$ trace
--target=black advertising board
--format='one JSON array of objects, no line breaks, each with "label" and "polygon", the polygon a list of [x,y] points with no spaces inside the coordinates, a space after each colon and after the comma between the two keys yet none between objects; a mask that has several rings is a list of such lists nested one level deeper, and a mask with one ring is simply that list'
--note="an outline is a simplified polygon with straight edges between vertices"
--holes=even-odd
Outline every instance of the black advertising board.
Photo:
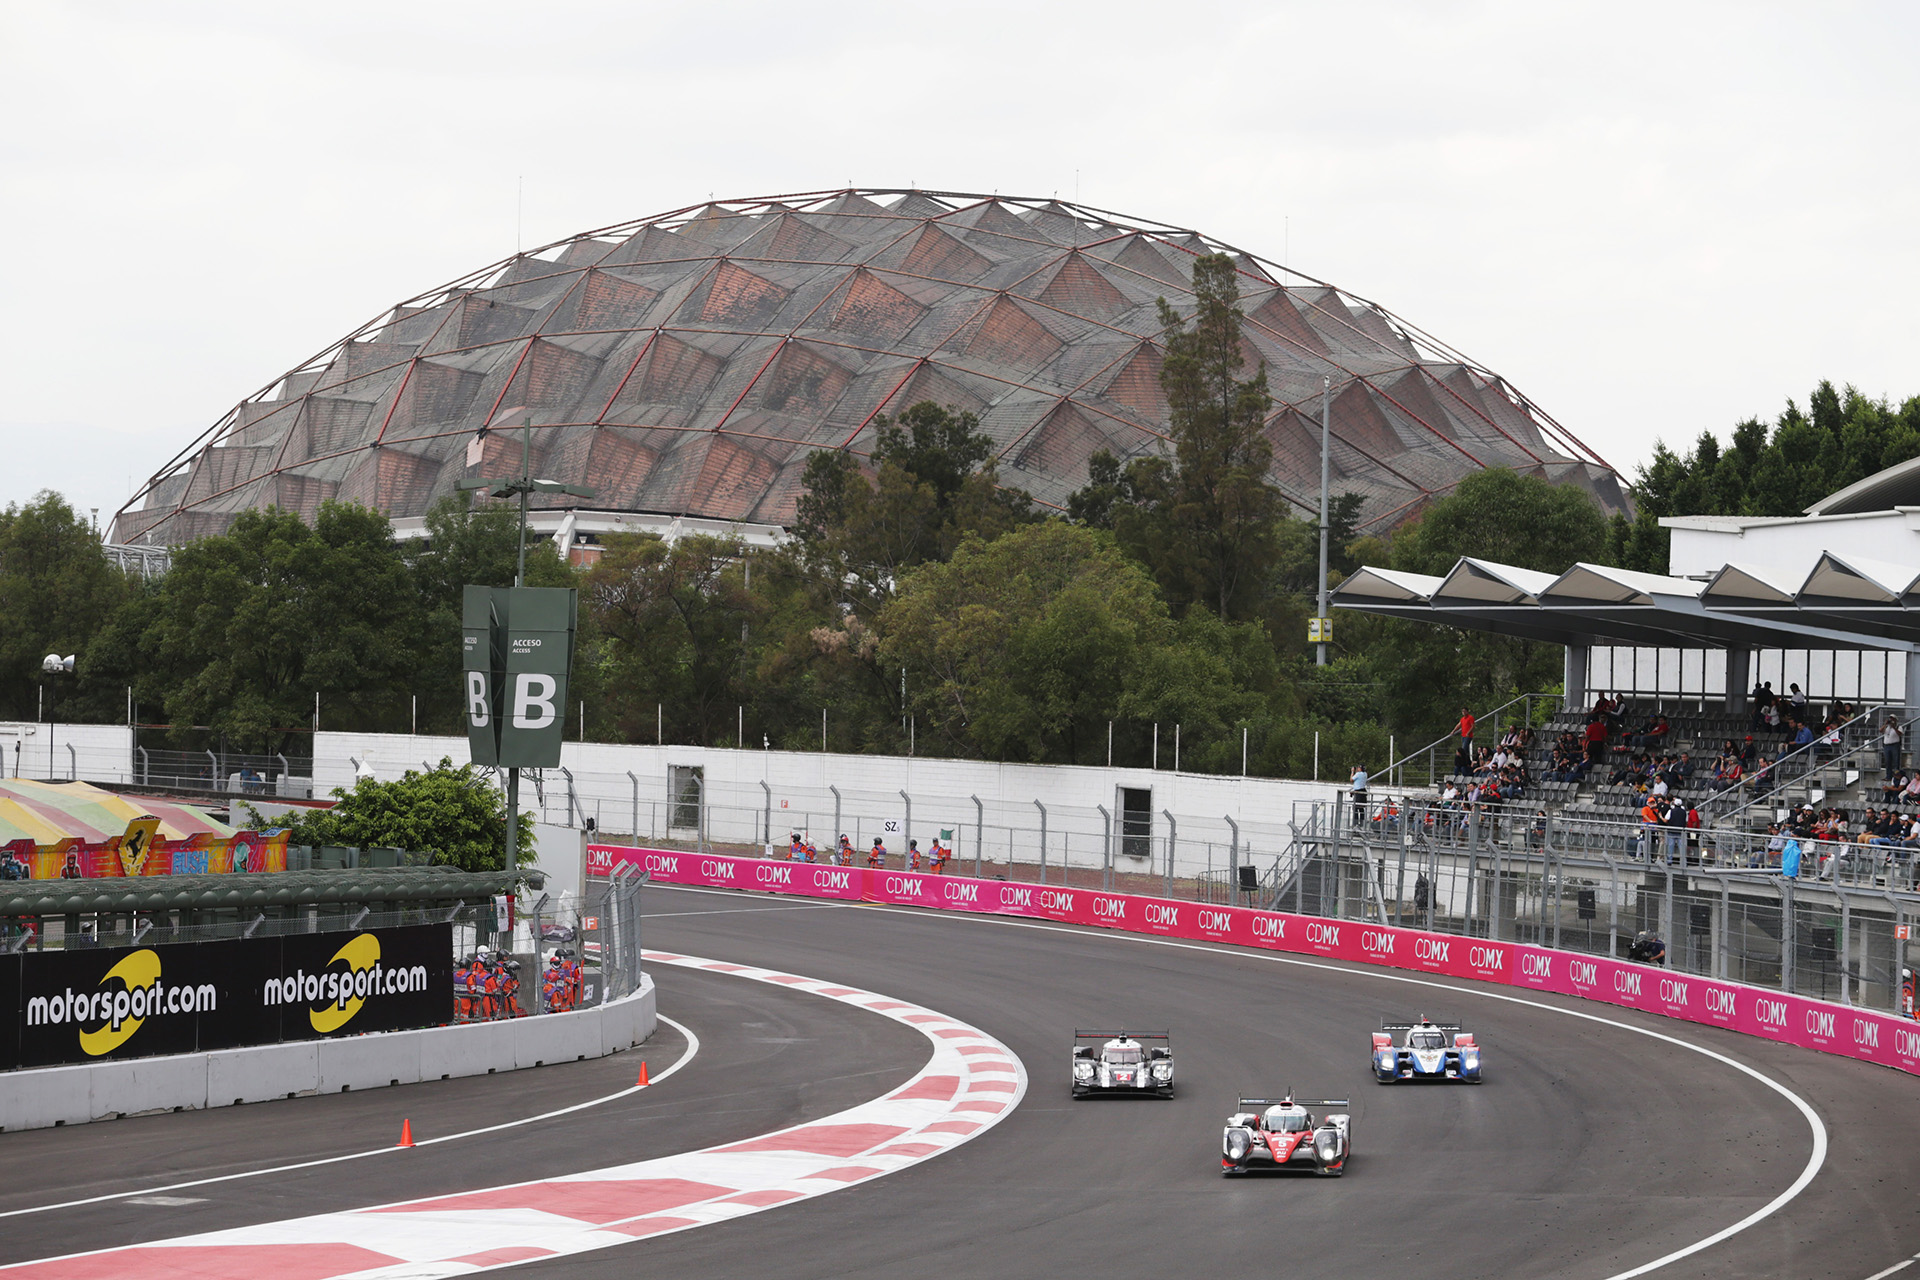
[{"label": "black advertising board", "polygon": [[1,1064],[27,1067],[200,1051],[436,1025],[453,1020],[451,925],[437,925],[135,948],[34,952],[15,957],[12,980],[0,964]]}]

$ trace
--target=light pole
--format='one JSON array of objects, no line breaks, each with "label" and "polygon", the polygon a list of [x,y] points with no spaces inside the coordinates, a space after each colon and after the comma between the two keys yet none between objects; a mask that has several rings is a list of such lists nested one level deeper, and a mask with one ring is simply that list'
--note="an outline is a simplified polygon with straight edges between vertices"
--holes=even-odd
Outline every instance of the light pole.
[{"label": "light pole", "polygon": [[1326,374],[1323,379],[1318,586],[1317,609],[1312,638],[1317,640],[1316,665],[1325,666],[1328,660],[1328,539],[1330,471],[1330,398],[1331,376]]},{"label": "light pole", "polygon": [[[519,406],[501,412],[468,443],[467,465],[476,465],[484,460],[484,441],[487,431],[493,427],[508,425],[517,417],[523,429],[522,465],[519,476],[503,479],[474,478],[458,481],[457,489],[469,491],[487,490],[495,498],[519,497],[518,548],[514,588],[524,587],[528,501],[531,493],[563,493],[585,497],[594,497],[594,490],[531,477],[530,467],[531,412],[526,406]],[[511,871],[517,867],[519,820],[519,767],[509,767],[507,787],[507,827],[504,869]]]},{"label": "light pole", "polygon": [[[63,658],[56,654],[49,654],[43,659],[42,670],[48,677],[71,676],[75,670],[75,655],[69,655]],[[50,696],[57,687],[50,679],[47,683],[50,692],[49,703],[49,781],[55,780],[55,760],[54,756],[57,721],[57,697]]]}]

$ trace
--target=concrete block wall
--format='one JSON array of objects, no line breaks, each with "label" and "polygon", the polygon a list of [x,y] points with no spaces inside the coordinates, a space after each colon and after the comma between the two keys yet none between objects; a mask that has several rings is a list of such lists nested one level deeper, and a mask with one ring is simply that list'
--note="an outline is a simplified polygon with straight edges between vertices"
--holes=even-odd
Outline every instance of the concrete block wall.
[{"label": "concrete block wall", "polygon": [[656,990],[650,978],[644,978],[641,991],[610,1004],[564,1013],[502,1021],[210,1052],[27,1070],[0,1074],[0,1131],[47,1127],[159,1111],[189,1110],[270,1100],[303,1093],[328,1093],[507,1071],[612,1054],[643,1043],[656,1029]]}]

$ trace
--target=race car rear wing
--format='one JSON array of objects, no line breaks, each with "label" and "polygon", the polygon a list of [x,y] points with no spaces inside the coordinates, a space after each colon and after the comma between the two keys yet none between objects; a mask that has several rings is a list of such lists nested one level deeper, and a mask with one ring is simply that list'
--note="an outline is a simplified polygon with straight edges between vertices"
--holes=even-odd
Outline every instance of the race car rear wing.
[{"label": "race car rear wing", "polygon": [[1305,1107],[1346,1107],[1351,1105],[1348,1099],[1339,1099],[1271,1098],[1258,1098],[1240,1097],[1237,1105],[1241,1109],[1279,1105],[1293,1105]]},{"label": "race car rear wing", "polygon": [[1458,1034],[1464,1029],[1458,1024],[1435,1022],[1405,1021],[1390,1021],[1383,1019],[1381,1026],[1383,1032],[1398,1034],[1407,1032],[1418,1027],[1425,1026],[1446,1034]]},{"label": "race car rear wing", "polygon": [[1104,1040],[1125,1038],[1140,1041],[1157,1041],[1170,1042],[1170,1030],[1157,1033],[1134,1031],[1083,1030],[1077,1028],[1074,1032],[1074,1039],[1095,1039]]}]

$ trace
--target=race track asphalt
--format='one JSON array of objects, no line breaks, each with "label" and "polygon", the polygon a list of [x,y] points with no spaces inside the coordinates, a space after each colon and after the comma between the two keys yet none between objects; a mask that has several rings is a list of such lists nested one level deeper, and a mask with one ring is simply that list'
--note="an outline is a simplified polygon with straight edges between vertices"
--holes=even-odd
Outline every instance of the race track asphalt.
[{"label": "race track asphalt", "polygon": [[[1920,1082],[1889,1071],[1629,1011],[1462,982],[1398,982],[1382,971],[1201,946],[1166,946],[1086,929],[657,887],[646,892],[646,946],[777,968],[911,999],[986,1029],[1024,1059],[1032,1087],[1012,1117],[957,1150],[885,1178],[728,1223],[510,1271],[531,1276],[799,1277],[1321,1275],[1612,1277],[1714,1233],[1766,1204],[1798,1177],[1813,1146],[1808,1123],[1783,1097],[1724,1063],[1631,1029],[1639,1027],[1743,1061],[1806,1099],[1824,1120],[1832,1146],[1813,1184],[1766,1220],[1657,1274],[1866,1278],[1920,1250]],[[441,1146],[177,1192],[189,1205],[100,1204],[0,1219],[0,1262],[511,1182],[734,1140],[824,1115],[882,1093],[926,1060],[918,1034],[842,1005],[740,979],[659,966],[660,1007],[702,1040],[696,1059],[662,1086],[587,1111]],[[642,1052],[500,1076],[0,1136],[0,1211],[369,1148],[393,1140],[404,1115],[421,1138],[566,1106],[629,1085],[641,1056],[659,1067],[684,1047],[665,1027]],[[1355,1153],[1345,1179],[1284,1175],[1228,1180],[1218,1174],[1219,1129],[1236,1096],[1286,1090],[1351,1099]],[[1072,1028],[1113,1025],[1172,1029],[1180,1084],[1175,1100],[1069,1100],[1064,1081]],[[1384,1014],[1459,1020],[1487,1046],[1486,1085],[1376,1087],[1367,1072],[1367,1035]]]}]

